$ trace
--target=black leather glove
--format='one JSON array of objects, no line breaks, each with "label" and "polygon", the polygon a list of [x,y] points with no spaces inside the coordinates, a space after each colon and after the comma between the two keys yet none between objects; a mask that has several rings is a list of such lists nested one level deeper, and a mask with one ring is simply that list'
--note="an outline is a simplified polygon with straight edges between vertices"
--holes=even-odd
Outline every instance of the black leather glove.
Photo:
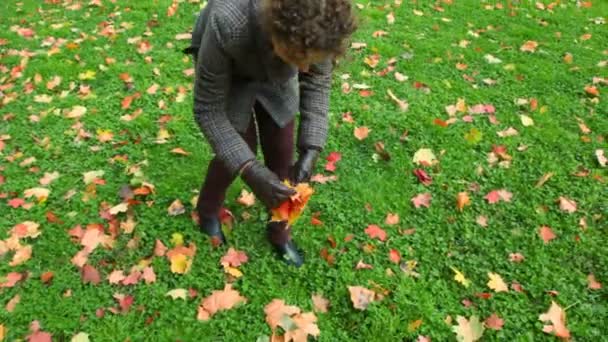
[{"label": "black leather glove", "polygon": [[277,207],[292,196],[296,194],[296,191],[283,184],[275,174],[257,160],[253,160],[250,164],[246,166],[242,173],[241,177],[250,188],[259,200],[269,209],[273,209]]},{"label": "black leather glove", "polygon": [[292,169],[292,173],[291,178],[295,185],[296,184],[304,182],[309,182],[313,172],[314,172],[315,166],[320,153],[318,150],[312,149],[306,149],[300,151],[298,160]]}]

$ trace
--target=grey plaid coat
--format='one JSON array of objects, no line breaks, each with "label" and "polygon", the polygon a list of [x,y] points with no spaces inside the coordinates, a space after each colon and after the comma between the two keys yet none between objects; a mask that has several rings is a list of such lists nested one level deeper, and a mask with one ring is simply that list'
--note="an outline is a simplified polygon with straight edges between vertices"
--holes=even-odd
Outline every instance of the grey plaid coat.
[{"label": "grey plaid coat", "polygon": [[199,16],[194,28],[191,46],[184,51],[194,54],[196,76],[194,90],[194,114],[197,122],[216,155],[233,175],[245,162],[256,157],[238,133],[245,131],[252,116],[252,108],[256,100],[260,102],[279,126],[283,127],[293,119],[296,113],[300,111],[300,121],[297,145],[301,148],[323,148],[327,139],[328,121],[327,117],[332,67],[330,60],[310,66],[309,73],[298,73],[298,69],[285,63],[274,54],[269,38],[262,29],[259,18],[260,8],[259,0],[210,0]]}]

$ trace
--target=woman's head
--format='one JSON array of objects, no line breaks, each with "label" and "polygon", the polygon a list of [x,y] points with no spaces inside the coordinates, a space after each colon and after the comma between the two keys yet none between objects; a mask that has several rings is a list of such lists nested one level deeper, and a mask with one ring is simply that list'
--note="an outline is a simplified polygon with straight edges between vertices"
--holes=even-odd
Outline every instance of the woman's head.
[{"label": "woman's head", "polygon": [[348,38],[356,29],[356,24],[353,14],[350,0],[263,0],[263,21],[265,28],[270,35],[275,53],[286,62],[297,66],[301,69],[306,70],[309,64],[340,55],[345,51]]}]

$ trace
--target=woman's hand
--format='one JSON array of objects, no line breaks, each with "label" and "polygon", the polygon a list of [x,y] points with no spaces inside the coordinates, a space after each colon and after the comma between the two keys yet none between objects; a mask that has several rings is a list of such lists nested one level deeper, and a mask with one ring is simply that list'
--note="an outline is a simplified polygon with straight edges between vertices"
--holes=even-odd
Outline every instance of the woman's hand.
[{"label": "woman's hand", "polygon": [[319,155],[319,151],[312,149],[308,149],[300,151],[298,160],[294,166],[292,170],[292,176],[291,174],[292,182],[295,184],[306,182],[309,182],[313,172]]},{"label": "woman's hand", "polygon": [[296,191],[283,184],[276,175],[266,167],[256,160],[254,160],[247,165],[246,165],[242,172],[242,178],[251,189],[258,199],[269,209],[273,209],[277,207],[292,196],[296,194]]}]

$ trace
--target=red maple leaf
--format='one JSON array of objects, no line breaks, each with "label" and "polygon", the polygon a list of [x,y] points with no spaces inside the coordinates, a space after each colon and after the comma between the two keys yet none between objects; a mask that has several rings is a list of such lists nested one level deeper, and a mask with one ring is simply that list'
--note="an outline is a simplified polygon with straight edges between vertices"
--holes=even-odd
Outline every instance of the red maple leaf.
[{"label": "red maple leaf", "polygon": [[376,225],[370,225],[365,229],[365,233],[371,238],[376,238],[380,240],[381,241],[385,241],[387,236],[386,232],[378,226]]}]

